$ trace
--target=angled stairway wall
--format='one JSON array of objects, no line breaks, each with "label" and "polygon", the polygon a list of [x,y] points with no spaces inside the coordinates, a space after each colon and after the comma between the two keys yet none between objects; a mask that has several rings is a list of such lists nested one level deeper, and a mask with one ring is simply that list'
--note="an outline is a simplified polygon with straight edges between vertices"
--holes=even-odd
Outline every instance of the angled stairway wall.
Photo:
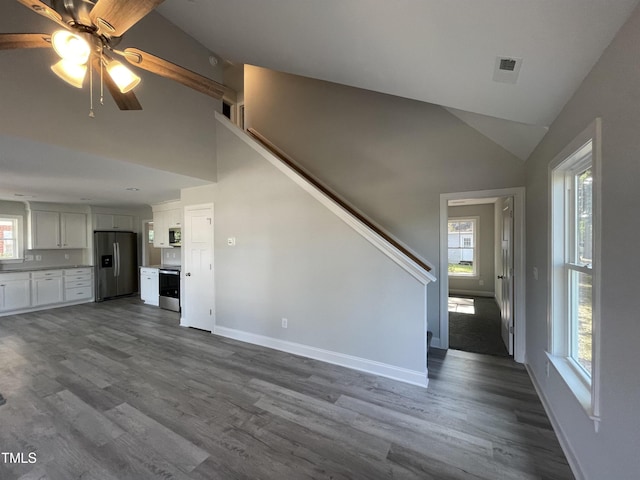
[{"label": "angled stairway wall", "polygon": [[[401,265],[315,197],[310,190],[274,163],[274,156],[221,116],[216,116],[218,184],[215,189],[214,223],[215,228],[216,334],[256,343],[421,385],[426,385],[427,300],[426,285],[435,278],[426,272],[421,278]],[[281,328],[281,318],[288,318],[288,329]],[[227,246],[227,238],[236,238],[236,246]]]}]

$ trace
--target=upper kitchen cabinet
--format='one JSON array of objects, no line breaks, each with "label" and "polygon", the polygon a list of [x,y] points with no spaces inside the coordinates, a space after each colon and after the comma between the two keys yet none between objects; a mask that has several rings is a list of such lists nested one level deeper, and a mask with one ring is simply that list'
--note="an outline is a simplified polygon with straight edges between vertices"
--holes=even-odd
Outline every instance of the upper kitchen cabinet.
[{"label": "upper kitchen cabinet", "polygon": [[83,213],[58,211],[52,211],[29,209],[29,226],[28,249],[83,249],[88,247],[87,234],[87,214]]},{"label": "upper kitchen cabinet", "polygon": [[180,202],[170,202],[153,206],[154,242],[154,246],[158,248],[172,248],[169,243],[169,228],[181,227],[182,221],[182,207]]},{"label": "upper kitchen cabinet", "polygon": [[105,230],[110,231],[134,231],[134,217],[131,215],[108,214],[99,213],[95,215],[94,230],[103,231]]}]

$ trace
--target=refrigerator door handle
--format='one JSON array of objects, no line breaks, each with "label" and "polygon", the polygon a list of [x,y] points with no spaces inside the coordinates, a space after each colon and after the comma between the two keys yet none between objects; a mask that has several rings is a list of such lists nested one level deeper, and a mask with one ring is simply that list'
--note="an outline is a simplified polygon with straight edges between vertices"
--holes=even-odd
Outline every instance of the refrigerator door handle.
[{"label": "refrigerator door handle", "polygon": [[119,260],[118,243],[114,243],[113,245],[114,259],[114,267],[113,271],[114,273],[114,277],[118,277],[119,275]]}]

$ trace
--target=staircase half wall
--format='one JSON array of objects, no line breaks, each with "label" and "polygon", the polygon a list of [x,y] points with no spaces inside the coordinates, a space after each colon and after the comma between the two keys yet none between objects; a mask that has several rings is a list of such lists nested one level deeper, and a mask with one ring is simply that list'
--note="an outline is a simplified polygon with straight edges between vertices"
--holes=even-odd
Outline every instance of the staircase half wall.
[{"label": "staircase half wall", "polygon": [[[216,334],[293,353],[423,386],[427,385],[427,302],[426,288],[434,277],[382,242],[279,159],[221,115],[216,116],[218,179],[214,202],[214,254],[216,313]],[[230,238],[235,239],[235,246],[227,245]],[[282,326],[285,317],[288,328]]]}]

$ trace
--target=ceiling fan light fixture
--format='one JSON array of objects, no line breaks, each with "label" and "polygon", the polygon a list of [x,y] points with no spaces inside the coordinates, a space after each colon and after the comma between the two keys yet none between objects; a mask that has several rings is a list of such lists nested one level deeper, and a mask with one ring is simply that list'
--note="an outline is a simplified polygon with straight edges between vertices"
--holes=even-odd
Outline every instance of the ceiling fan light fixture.
[{"label": "ceiling fan light fixture", "polygon": [[83,38],[71,32],[64,30],[57,30],[52,34],[51,41],[53,47],[57,54],[64,60],[80,65],[87,63],[91,52],[91,48],[88,42]]},{"label": "ceiling fan light fixture", "polygon": [[126,93],[133,89],[140,83],[141,79],[129,69],[121,63],[115,60],[111,60],[106,66],[106,69],[109,75],[122,93]]},{"label": "ceiling fan light fixture", "polygon": [[87,69],[87,65],[80,65],[63,59],[51,67],[51,70],[62,79],[69,84],[77,88],[82,88]]}]

